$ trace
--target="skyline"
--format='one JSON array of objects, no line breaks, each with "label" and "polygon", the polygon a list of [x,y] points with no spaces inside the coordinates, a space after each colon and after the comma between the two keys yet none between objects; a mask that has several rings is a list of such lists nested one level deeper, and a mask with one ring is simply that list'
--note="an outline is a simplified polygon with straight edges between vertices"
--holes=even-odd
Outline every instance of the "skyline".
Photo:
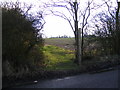
[{"label": "skyline", "polygon": [[[43,15],[43,17],[46,23],[45,22],[44,28],[43,28],[41,33],[43,33],[44,37],[53,37],[66,35],[69,36],[74,37],[74,34],[68,22],[67,21],[60,17],[51,15],[48,15],[44,17]],[[15,1],[24,2],[28,4],[32,4],[35,6],[31,9],[34,11],[35,9],[35,11],[39,9],[37,9],[39,5],[39,2],[45,2],[41,0],[33,0],[35,1],[29,0],[25,0],[27,1],[21,0],[3,0],[8,2],[10,1],[17,2]],[[97,10],[96,13],[100,11],[98,10]],[[97,3],[102,3],[100,1]],[[0,0],[1,2],[2,0]],[[48,1],[50,0],[46,0]],[[95,1],[97,0],[93,0]]]},{"label": "skyline", "polygon": [[[73,37],[74,36],[73,32],[70,27],[68,23],[66,22],[67,21],[59,17],[51,15],[47,15],[49,16],[45,16],[44,19],[46,23],[45,23],[44,27],[41,31],[42,34],[43,32],[43,37],[49,37],[47,38],[51,37],[55,37],[60,35],[61,36],[65,35]],[[36,4],[39,4],[37,3],[43,0],[34,0],[34,2],[31,1],[33,0],[25,0],[27,1],[21,0],[3,0],[5,1],[1,0],[0,1],[1,2],[5,2],[3,1],[12,2],[10,1],[14,2],[18,1],[22,3],[24,3],[24,2],[29,5],[31,4],[35,5],[35,7],[31,9],[36,11],[36,9],[35,9],[37,5],[37,7],[40,6]],[[64,23],[65,22],[67,23]]]}]

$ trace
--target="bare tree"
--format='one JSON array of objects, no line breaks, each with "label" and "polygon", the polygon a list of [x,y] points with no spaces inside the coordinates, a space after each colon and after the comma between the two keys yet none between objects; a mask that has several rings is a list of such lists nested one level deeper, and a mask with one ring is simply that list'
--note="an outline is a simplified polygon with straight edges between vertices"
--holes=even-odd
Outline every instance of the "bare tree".
[{"label": "bare tree", "polygon": [[[84,5],[81,4],[80,1],[76,2],[78,1],[73,2],[72,0],[66,1],[68,0],[60,0],[56,1],[52,0],[50,1],[48,2],[50,3],[45,3],[45,7],[44,5],[45,8],[49,8],[50,11],[53,15],[58,16],[62,18],[68,22],[75,36],[75,42],[76,42],[75,44],[76,58],[75,62],[78,64],[81,64],[81,61],[78,60],[81,59],[83,54],[82,51],[83,53],[83,38],[84,30],[86,26],[88,23],[88,19],[90,15],[91,11],[91,9],[94,9],[92,8],[91,7],[91,6],[93,2],[93,0],[86,2],[84,10],[83,7]],[[82,50],[77,50],[80,49],[81,49],[82,47]],[[81,30],[81,34],[80,32],[79,30]],[[81,38],[81,40],[78,39]],[[81,43],[78,42],[82,41],[81,42]],[[81,53],[81,57],[80,55]],[[78,29],[79,28],[81,29]],[[79,35],[80,34],[82,35]]]},{"label": "bare tree", "polygon": [[119,56],[120,54],[120,49],[119,47],[120,43],[120,39],[119,41],[120,37],[119,39],[120,32],[119,19],[119,14],[120,6],[120,2],[117,2],[118,6],[117,5],[116,16],[116,52]]},{"label": "bare tree", "polygon": [[[120,27],[119,29],[120,22],[119,24],[120,17],[119,10],[120,6],[120,2],[116,2],[115,6],[114,4],[113,6],[113,1],[111,0],[105,1],[107,0],[103,0],[103,1],[107,7],[107,10],[105,10],[97,15],[95,16],[98,17],[93,19],[95,20],[94,25],[95,25],[97,30],[97,34],[101,37],[107,38],[107,39],[109,38],[110,40],[106,42],[110,42],[105,46],[108,46],[107,48],[110,48],[112,49],[112,53],[114,54],[118,54],[119,56],[120,52],[120,47],[119,49],[120,43],[120,37],[119,39],[120,31]],[[110,45],[110,47],[109,46],[107,45]],[[104,42],[103,40],[102,42]]]}]

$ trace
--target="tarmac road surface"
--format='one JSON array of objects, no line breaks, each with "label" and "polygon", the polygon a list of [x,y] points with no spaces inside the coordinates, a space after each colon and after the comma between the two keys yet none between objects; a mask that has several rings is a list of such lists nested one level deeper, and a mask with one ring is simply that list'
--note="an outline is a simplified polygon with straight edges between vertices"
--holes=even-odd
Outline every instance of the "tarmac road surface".
[{"label": "tarmac road surface", "polygon": [[67,77],[54,79],[42,80],[38,80],[38,83],[29,85],[25,85],[17,87],[18,88],[118,88],[118,83],[119,85],[118,80],[118,71],[120,72],[120,70],[116,69],[118,70],[115,70],[104,72],[91,74],[87,73],[88,74],[82,74],[74,76]]}]

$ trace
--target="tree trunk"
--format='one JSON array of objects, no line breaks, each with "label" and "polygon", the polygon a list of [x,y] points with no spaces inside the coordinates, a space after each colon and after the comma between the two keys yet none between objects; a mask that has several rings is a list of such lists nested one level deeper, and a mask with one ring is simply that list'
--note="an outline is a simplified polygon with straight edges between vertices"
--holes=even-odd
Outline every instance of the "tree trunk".
[{"label": "tree trunk", "polygon": [[80,54],[81,56],[80,52],[81,54],[80,47],[81,47],[80,44],[80,33],[78,29],[78,25],[77,16],[77,2],[74,2],[74,6],[75,14],[75,23],[74,21],[75,25],[75,46],[76,44],[75,51],[76,51],[75,54],[76,58],[74,62],[79,65],[80,65],[81,61],[81,57]]},{"label": "tree trunk", "polygon": [[81,57],[83,61],[83,46],[84,42],[83,31],[83,27],[82,29],[81,32],[82,30],[81,35],[82,35],[81,38]]},{"label": "tree trunk", "polygon": [[119,45],[119,31],[120,33],[119,28],[119,14],[120,2],[118,2],[118,7],[116,13],[116,54],[120,55],[118,54],[120,54],[120,51],[119,48],[120,50]]}]

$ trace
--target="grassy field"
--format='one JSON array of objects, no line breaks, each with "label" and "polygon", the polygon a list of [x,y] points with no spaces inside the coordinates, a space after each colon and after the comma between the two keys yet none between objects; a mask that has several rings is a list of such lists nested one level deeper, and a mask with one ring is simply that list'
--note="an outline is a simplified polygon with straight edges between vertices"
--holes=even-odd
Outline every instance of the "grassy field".
[{"label": "grassy field", "polygon": [[[75,41],[74,38],[46,38],[45,40],[45,44],[44,51],[45,57],[46,69],[53,70],[62,70],[75,69],[79,69],[77,68],[81,69],[74,63],[73,62],[74,58],[75,59],[74,49],[74,45]],[[95,59],[92,63],[89,59],[86,63],[86,61],[84,62],[83,63],[84,66],[88,66],[96,62],[96,61]],[[87,42],[86,45],[87,47]],[[87,41],[86,39],[85,41]]]},{"label": "grassy field", "polygon": [[[46,39],[45,40],[44,52],[45,58],[45,64],[46,68],[44,69],[49,70],[70,70],[77,69],[86,68],[90,69],[91,67],[96,68],[94,67],[110,66],[117,65],[120,61],[119,56],[114,55],[110,56],[101,56],[97,55],[96,51],[97,52],[101,51],[99,50],[98,49],[99,45],[93,40],[92,39],[92,43],[88,40],[85,40],[86,44],[86,45],[88,49],[86,49],[86,52],[89,52],[85,55],[90,55],[88,54],[90,53],[92,53],[92,58],[91,58],[87,56],[87,61],[85,58],[82,62],[82,66],[78,66],[74,63],[73,62],[74,58],[75,60],[74,47],[74,42],[75,44],[74,38],[48,38]],[[89,43],[90,43],[91,43],[90,46]],[[89,46],[88,48],[88,44]]]},{"label": "grassy field", "polygon": [[74,42],[75,44],[74,38],[46,38],[45,41],[44,51],[45,57],[45,61],[46,69],[49,70],[65,70],[76,69],[79,67],[74,63],[73,62],[74,58],[75,60],[74,47]]},{"label": "grassy field", "polygon": [[77,69],[78,67],[74,62],[73,64],[74,57],[75,59],[74,52],[71,50],[66,50],[66,49],[51,45],[46,45],[44,48],[45,60],[45,64],[46,68],[44,69],[49,70],[64,70]]},{"label": "grassy field", "polygon": [[66,49],[70,50],[74,50],[74,46],[75,42],[74,38],[46,38],[45,40],[45,44],[48,45],[52,45],[60,47]]}]

